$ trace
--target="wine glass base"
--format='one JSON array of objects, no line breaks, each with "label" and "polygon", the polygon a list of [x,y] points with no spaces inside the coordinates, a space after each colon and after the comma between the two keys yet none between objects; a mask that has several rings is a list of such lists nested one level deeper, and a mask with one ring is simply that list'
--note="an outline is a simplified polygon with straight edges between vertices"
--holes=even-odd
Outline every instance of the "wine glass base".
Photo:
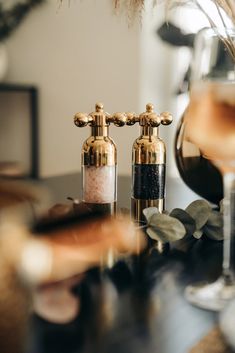
[{"label": "wine glass base", "polygon": [[200,283],[195,285],[187,286],[185,290],[185,296],[188,302],[198,307],[212,311],[220,311],[225,307],[229,300],[235,297],[235,283],[229,284],[231,283],[226,283],[223,277],[221,277],[214,282],[210,284]]}]

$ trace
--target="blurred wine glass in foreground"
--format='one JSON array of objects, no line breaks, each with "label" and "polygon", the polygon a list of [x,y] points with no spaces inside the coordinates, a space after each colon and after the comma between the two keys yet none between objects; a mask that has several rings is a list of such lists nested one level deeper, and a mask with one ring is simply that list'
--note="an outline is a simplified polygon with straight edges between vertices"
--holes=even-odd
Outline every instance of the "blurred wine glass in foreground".
[{"label": "blurred wine glass in foreground", "polygon": [[[202,156],[212,162],[220,171],[223,177],[224,195],[224,237],[223,268],[221,277],[215,282],[211,284],[199,284],[195,286],[190,286],[186,288],[186,297],[191,303],[204,308],[212,310],[218,310],[222,309],[228,300],[235,296],[235,283],[231,263],[232,213],[233,215],[232,198],[232,192],[235,187],[235,69],[235,31],[229,29],[219,30],[205,29],[198,33],[195,45],[195,59],[192,70],[190,98],[190,102],[184,117],[183,130],[184,138],[187,143],[197,146]],[[203,179],[199,182],[203,183]]]},{"label": "blurred wine glass in foreground", "polygon": [[108,217],[98,213],[91,213],[80,204],[74,204],[69,213],[64,207],[65,215],[61,211],[61,207],[54,207],[48,210],[47,196],[41,188],[32,187],[27,183],[0,181],[0,341],[1,353],[23,353],[31,342],[31,316],[34,311],[43,319],[54,324],[63,324],[73,321],[80,313],[81,300],[73,295],[72,287],[81,283],[91,269],[101,269],[101,273],[110,266],[110,256],[113,263],[118,260],[133,254],[138,255],[146,246],[145,235],[137,230],[129,217],[121,215],[114,218]]}]

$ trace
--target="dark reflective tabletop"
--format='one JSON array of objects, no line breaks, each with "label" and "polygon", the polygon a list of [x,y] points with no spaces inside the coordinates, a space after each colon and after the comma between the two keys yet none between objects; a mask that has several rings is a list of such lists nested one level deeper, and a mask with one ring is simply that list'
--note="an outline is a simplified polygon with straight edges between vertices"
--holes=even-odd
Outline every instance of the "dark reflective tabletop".
[{"label": "dark reflective tabletop", "polygon": [[[81,311],[74,321],[64,325],[52,324],[34,315],[31,321],[31,332],[29,346],[29,352],[38,353],[75,353],[79,352],[130,353],[154,352],[165,353],[185,353],[215,326],[217,321],[217,315],[213,313],[196,308],[187,303],[183,294],[186,285],[201,280],[214,280],[221,271],[222,243],[203,239],[195,242],[191,249],[186,253],[172,247],[168,253],[163,255],[154,250],[150,253],[120,261],[111,269],[101,272],[96,269],[89,272],[81,283],[73,288],[73,293],[81,301]],[[79,197],[80,182],[78,175],[69,175],[67,176],[47,179],[44,183],[51,189],[55,196],[52,202],[65,202],[67,196]],[[120,207],[128,206],[130,179],[123,177],[119,182]]]}]

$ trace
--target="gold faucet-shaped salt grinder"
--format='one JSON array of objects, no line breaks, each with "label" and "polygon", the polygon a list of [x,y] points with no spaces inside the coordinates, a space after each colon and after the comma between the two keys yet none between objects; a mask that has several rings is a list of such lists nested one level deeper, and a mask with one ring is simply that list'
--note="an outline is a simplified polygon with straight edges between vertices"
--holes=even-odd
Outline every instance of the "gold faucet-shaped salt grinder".
[{"label": "gold faucet-shaped salt grinder", "polygon": [[166,158],[166,150],[164,142],[159,137],[159,128],[160,124],[165,125],[171,124],[172,120],[172,116],[169,112],[164,112],[159,115],[155,113],[153,104],[150,103],[146,105],[146,111],[138,116],[133,113],[127,113],[127,125],[132,125],[139,122],[141,135],[134,141],[132,153],[132,187],[131,210],[132,216],[136,221],[141,223],[145,221],[143,213],[143,209],[150,207],[157,207],[160,213],[164,210],[165,194],[165,180]]},{"label": "gold faucet-shaped salt grinder", "polygon": [[77,113],[74,117],[74,124],[79,127],[84,127],[88,125],[91,127],[91,136],[83,142],[81,159],[82,165],[82,200],[93,210],[101,211],[105,213],[112,214],[116,213],[117,189],[117,149],[115,144],[111,137],[109,137],[109,126],[111,122],[116,126],[124,126],[126,122],[126,115],[123,113],[116,113],[112,116],[104,111],[103,104],[98,102],[95,106],[95,111],[89,114],[85,113]]}]

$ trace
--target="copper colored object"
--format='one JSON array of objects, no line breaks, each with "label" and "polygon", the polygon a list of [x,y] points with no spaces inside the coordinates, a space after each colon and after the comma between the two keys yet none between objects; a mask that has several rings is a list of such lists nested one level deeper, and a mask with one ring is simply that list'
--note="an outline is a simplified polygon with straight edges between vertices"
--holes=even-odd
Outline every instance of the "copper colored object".
[{"label": "copper colored object", "polygon": [[232,351],[228,346],[219,328],[218,327],[214,327],[210,332],[197,343],[195,345],[189,352],[190,353],[200,353],[204,352],[209,353],[232,353]]}]

